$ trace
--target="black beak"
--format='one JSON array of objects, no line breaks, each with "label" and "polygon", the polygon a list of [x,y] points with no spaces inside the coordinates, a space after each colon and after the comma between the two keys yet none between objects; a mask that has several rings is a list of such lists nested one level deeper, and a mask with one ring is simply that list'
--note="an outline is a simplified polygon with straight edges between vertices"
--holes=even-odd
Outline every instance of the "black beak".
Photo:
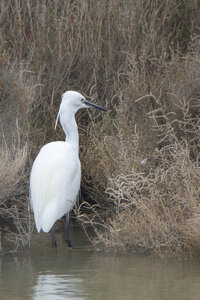
[{"label": "black beak", "polygon": [[85,99],[83,103],[87,105],[95,108],[96,109],[101,110],[106,112],[106,108],[105,110],[104,108],[100,106],[90,102],[86,100]]}]

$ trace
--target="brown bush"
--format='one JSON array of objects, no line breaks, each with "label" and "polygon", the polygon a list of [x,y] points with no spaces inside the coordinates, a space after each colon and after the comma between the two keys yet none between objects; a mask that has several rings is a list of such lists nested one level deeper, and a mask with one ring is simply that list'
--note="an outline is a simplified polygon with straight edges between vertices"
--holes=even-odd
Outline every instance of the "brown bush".
[{"label": "brown bush", "polygon": [[[150,250],[160,255],[199,254],[200,244],[199,226],[200,192],[199,188],[200,178],[199,158],[200,122],[199,116],[200,110],[199,91],[200,73],[200,54],[198,48],[194,45],[193,51],[181,58],[176,56],[168,63],[158,60],[150,62],[154,70],[148,78],[148,88],[144,84],[145,80],[136,63],[132,61],[132,69],[129,73],[129,86],[122,91],[122,96],[113,125],[107,121],[107,125],[112,126],[113,131],[109,129],[110,136],[104,136],[104,143],[97,134],[90,139],[91,143],[85,155],[87,163],[87,174],[99,176],[99,184],[104,181],[108,187],[106,191],[108,198],[101,199],[100,205],[108,209],[106,221],[102,221],[99,211],[92,219],[87,217],[85,221],[93,225],[99,239],[108,247],[127,249],[139,248]],[[99,172],[95,174],[91,166],[95,164],[99,166]],[[93,148],[98,148],[99,155],[95,156]],[[102,222],[104,234],[98,228]],[[100,188],[97,183],[95,190]]]},{"label": "brown bush", "polygon": [[[108,114],[103,116],[89,111],[89,119],[86,114],[79,114],[77,118],[80,128],[80,152],[83,174],[83,198],[102,207],[102,212],[98,211],[99,220],[109,231],[111,227],[101,216],[111,217],[116,206],[104,192],[114,188],[114,179],[144,172],[143,179],[151,173],[157,178],[157,168],[165,171],[163,160],[168,167],[175,164],[176,160],[173,153],[185,153],[190,166],[198,162],[198,122],[199,72],[197,67],[199,63],[199,55],[195,47],[190,50],[191,40],[195,45],[199,39],[198,35],[200,6],[198,1],[183,0],[157,1],[122,0],[112,1],[78,1],[15,1],[1,1],[0,8],[0,46],[0,78],[1,96],[0,100],[2,163],[1,170],[7,169],[3,176],[1,187],[3,203],[16,204],[27,203],[28,187],[28,175],[32,161],[42,145],[53,140],[64,139],[61,130],[54,133],[54,123],[61,95],[66,90],[73,89],[79,91],[108,109]],[[188,228],[194,228],[197,221],[193,223],[188,216]],[[148,163],[143,167],[140,162],[146,158]],[[18,209],[16,209],[14,220],[17,219]],[[10,170],[16,166],[12,176]],[[26,210],[26,206],[20,211]]]},{"label": "brown bush", "polygon": [[12,64],[5,53],[0,58],[0,108],[1,129],[0,130],[0,192],[1,190],[0,202],[1,230],[6,233],[7,238],[14,240],[16,249],[21,242],[24,247],[30,242],[30,234],[32,230],[28,208],[27,194],[28,186],[27,177],[29,173],[29,163],[31,152],[31,144],[29,143],[30,135],[30,115],[34,106],[34,101],[36,94],[36,80],[30,72],[27,72],[24,65]]}]

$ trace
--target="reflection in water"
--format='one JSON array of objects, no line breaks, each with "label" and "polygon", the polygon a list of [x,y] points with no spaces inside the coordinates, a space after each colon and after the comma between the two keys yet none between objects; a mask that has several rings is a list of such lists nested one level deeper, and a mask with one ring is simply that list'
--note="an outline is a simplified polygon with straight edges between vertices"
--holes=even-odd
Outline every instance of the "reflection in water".
[{"label": "reflection in water", "polygon": [[73,228],[72,232],[73,248],[71,251],[66,245],[62,234],[56,234],[58,247],[56,252],[51,249],[51,236],[44,234],[36,235],[32,242],[31,253],[25,256],[24,254],[16,256],[6,255],[0,258],[0,300],[25,300],[29,299],[36,300],[53,299],[57,300],[61,299],[98,300],[130,300],[134,299],[141,300],[186,300],[190,299],[195,300],[200,300],[200,262],[193,260],[189,261],[183,260],[163,260],[151,256],[139,254],[134,254],[118,255],[95,252],[88,244],[80,228]]},{"label": "reflection in water", "polygon": [[[55,275],[47,274],[45,275],[39,275],[37,281],[36,285],[33,288],[33,294],[32,299],[36,300],[45,299],[49,300],[58,299],[56,300],[65,299],[76,299],[82,300],[86,299],[82,297],[83,293],[79,288],[79,283],[83,280],[76,278],[74,278],[68,275]],[[80,297],[78,296],[80,293]]]}]

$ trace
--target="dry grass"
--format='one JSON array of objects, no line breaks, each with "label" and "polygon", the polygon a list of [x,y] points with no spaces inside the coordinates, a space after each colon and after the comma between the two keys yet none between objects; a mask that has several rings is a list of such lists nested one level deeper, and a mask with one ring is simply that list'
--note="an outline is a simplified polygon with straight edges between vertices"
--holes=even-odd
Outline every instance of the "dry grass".
[{"label": "dry grass", "polygon": [[0,93],[0,115],[1,119],[0,142],[0,189],[1,193],[0,200],[0,212],[1,220],[0,224],[1,228],[5,234],[3,236],[8,238],[14,242],[15,250],[21,244],[25,247],[30,243],[30,239],[32,227],[30,220],[30,215],[28,211],[27,190],[27,176],[29,172],[28,168],[31,151],[29,140],[30,136],[30,116],[31,112],[34,107],[34,98],[36,94],[36,79],[24,68],[28,65],[11,64],[8,57],[5,53],[0,56],[0,84],[1,88]]},{"label": "dry grass", "polygon": [[195,223],[199,223],[198,214],[199,208],[199,183],[200,169],[196,163],[192,163],[187,150],[181,147],[173,154],[174,162],[166,161],[166,156],[162,154],[162,163],[155,168],[141,173],[137,172],[133,172],[127,175],[121,175],[111,180],[110,187],[107,191],[110,201],[114,202],[115,209],[114,218],[109,221],[109,234],[107,237],[107,245],[114,247],[119,246],[125,249],[136,248],[151,250],[155,253],[171,255],[188,254],[194,254],[199,249],[200,241],[200,235],[198,234],[198,240],[197,247],[193,247],[193,234],[190,233],[195,229],[191,227],[190,222]]},{"label": "dry grass", "polygon": [[[97,196],[96,189],[100,188],[102,183],[108,187],[106,191],[108,199],[99,198],[98,204],[107,210],[107,218],[103,222],[101,214],[94,206],[89,209],[94,212],[91,219],[88,215],[80,215],[84,222],[92,225],[95,229],[98,239],[107,247],[126,250],[135,248],[150,250],[159,255],[199,255],[200,243],[200,235],[198,230],[200,223],[199,215],[200,207],[200,169],[199,165],[200,115],[199,87],[200,79],[200,55],[198,47],[195,43],[189,54],[180,58],[175,55],[168,63],[161,60],[151,61],[154,71],[148,79],[148,89],[144,84],[144,74],[140,72],[135,61],[132,61],[132,70],[128,73],[130,85],[122,92],[120,105],[116,110],[116,117],[106,126],[112,126],[112,130],[109,129],[109,136],[105,136],[103,142],[96,133],[99,128],[95,124],[95,137],[92,133],[91,143],[85,155],[87,163],[87,174],[91,174],[92,179],[98,176],[97,185],[93,185],[93,191]],[[98,174],[90,167],[95,163],[99,169]],[[94,154],[96,148],[98,149],[99,155]],[[147,163],[140,164],[145,158]],[[102,127],[98,130],[102,134]]]},{"label": "dry grass", "polygon": [[[183,207],[190,207],[196,217],[182,215],[180,232],[185,228],[185,236],[181,233],[181,238],[190,241],[192,236],[198,249],[198,210],[194,203],[198,201],[198,192],[194,194],[193,188],[197,189],[199,171],[198,166],[199,136],[199,68],[198,37],[200,5],[198,1],[183,0],[157,1],[140,0],[62,1],[4,1],[0,2],[0,45],[0,80],[1,154],[0,177],[1,200],[14,222],[20,219],[18,212],[27,211],[28,179],[31,164],[40,147],[51,140],[63,139],[62,130],[54,132],[54,123],[61,95],[66,90],[72,89],[80,91],[93,101],[107,107],[108,115],[89,113],[89,119],[85,112],[77,117],[80,128],[80,153],[83,173],[82,196],[91,204],[102,206],[100,211],[93,206],[92,218],[98,213],[97,223],[107,228],[107,236],[102,239],[108,245],[118,245],[125,249],[137,246],[161,250],[154,243],[156,235],[152,235],[152,243],[149,242],[148,222],[160,226],[161,207],[166,204],[167,192],[162,190],[159,184],[159,176],[163,176],[163,185],[169,187],[168,201],[174,204],[178,214],[182,214],[180,201],[186,201],[180,190],[187,191],[188,202]],[[172,234],[174,226],[168,225],[157,240],[168,249],[172,249],[171,244],[166,242],[167,236]],[[124,241],[117,227],[118,221],[123,230],[123,220],[127,220],[126,228],[129,228],[128,243]],[[152,213],[143,220],[141,212],[142,200],[147,207],[150,198]],[[118,191],[122,198],[129,195],[128,201],[123,202],[124,210],[119,199]],[[170,176],[173,177],[179,191],[176,195]],[[135,191],[136,186],[141,181],[140,197]],[[24,224],[29,224],[22,235],[26,236],[26,232],[30,232],[29,219]],[[137,225],[142,222],[144,229],[136,233]],[[19,232],[23,232],[20,221],[15,224]],[[169,208],[166,213],[165,218],[169,217],[173,210]],[[144,167],[140,163],[145,157],[148,161]],[[188,162],[181,168],[181,161]],[[187,164],[191,170],[186,174]],[[174,232],[174,241],[179,237]],[[160,199],[156,202],[158,190]],[[116,230],[115,239],[112,227]],[[139,241],[139,234],[144,242]],[[184,179],[187,174],[189,182]]]}]

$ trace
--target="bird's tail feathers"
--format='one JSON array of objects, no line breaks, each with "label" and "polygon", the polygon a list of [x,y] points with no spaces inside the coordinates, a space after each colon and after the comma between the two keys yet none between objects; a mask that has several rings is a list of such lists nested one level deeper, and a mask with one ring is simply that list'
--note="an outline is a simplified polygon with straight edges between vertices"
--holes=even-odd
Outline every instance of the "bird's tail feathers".
[{"label": "bird's tail feathers", "polygon": [[41,230],[41,226],[38,221],[37,222],[35,218],[35,220],[36,228],[39,234]]}]

